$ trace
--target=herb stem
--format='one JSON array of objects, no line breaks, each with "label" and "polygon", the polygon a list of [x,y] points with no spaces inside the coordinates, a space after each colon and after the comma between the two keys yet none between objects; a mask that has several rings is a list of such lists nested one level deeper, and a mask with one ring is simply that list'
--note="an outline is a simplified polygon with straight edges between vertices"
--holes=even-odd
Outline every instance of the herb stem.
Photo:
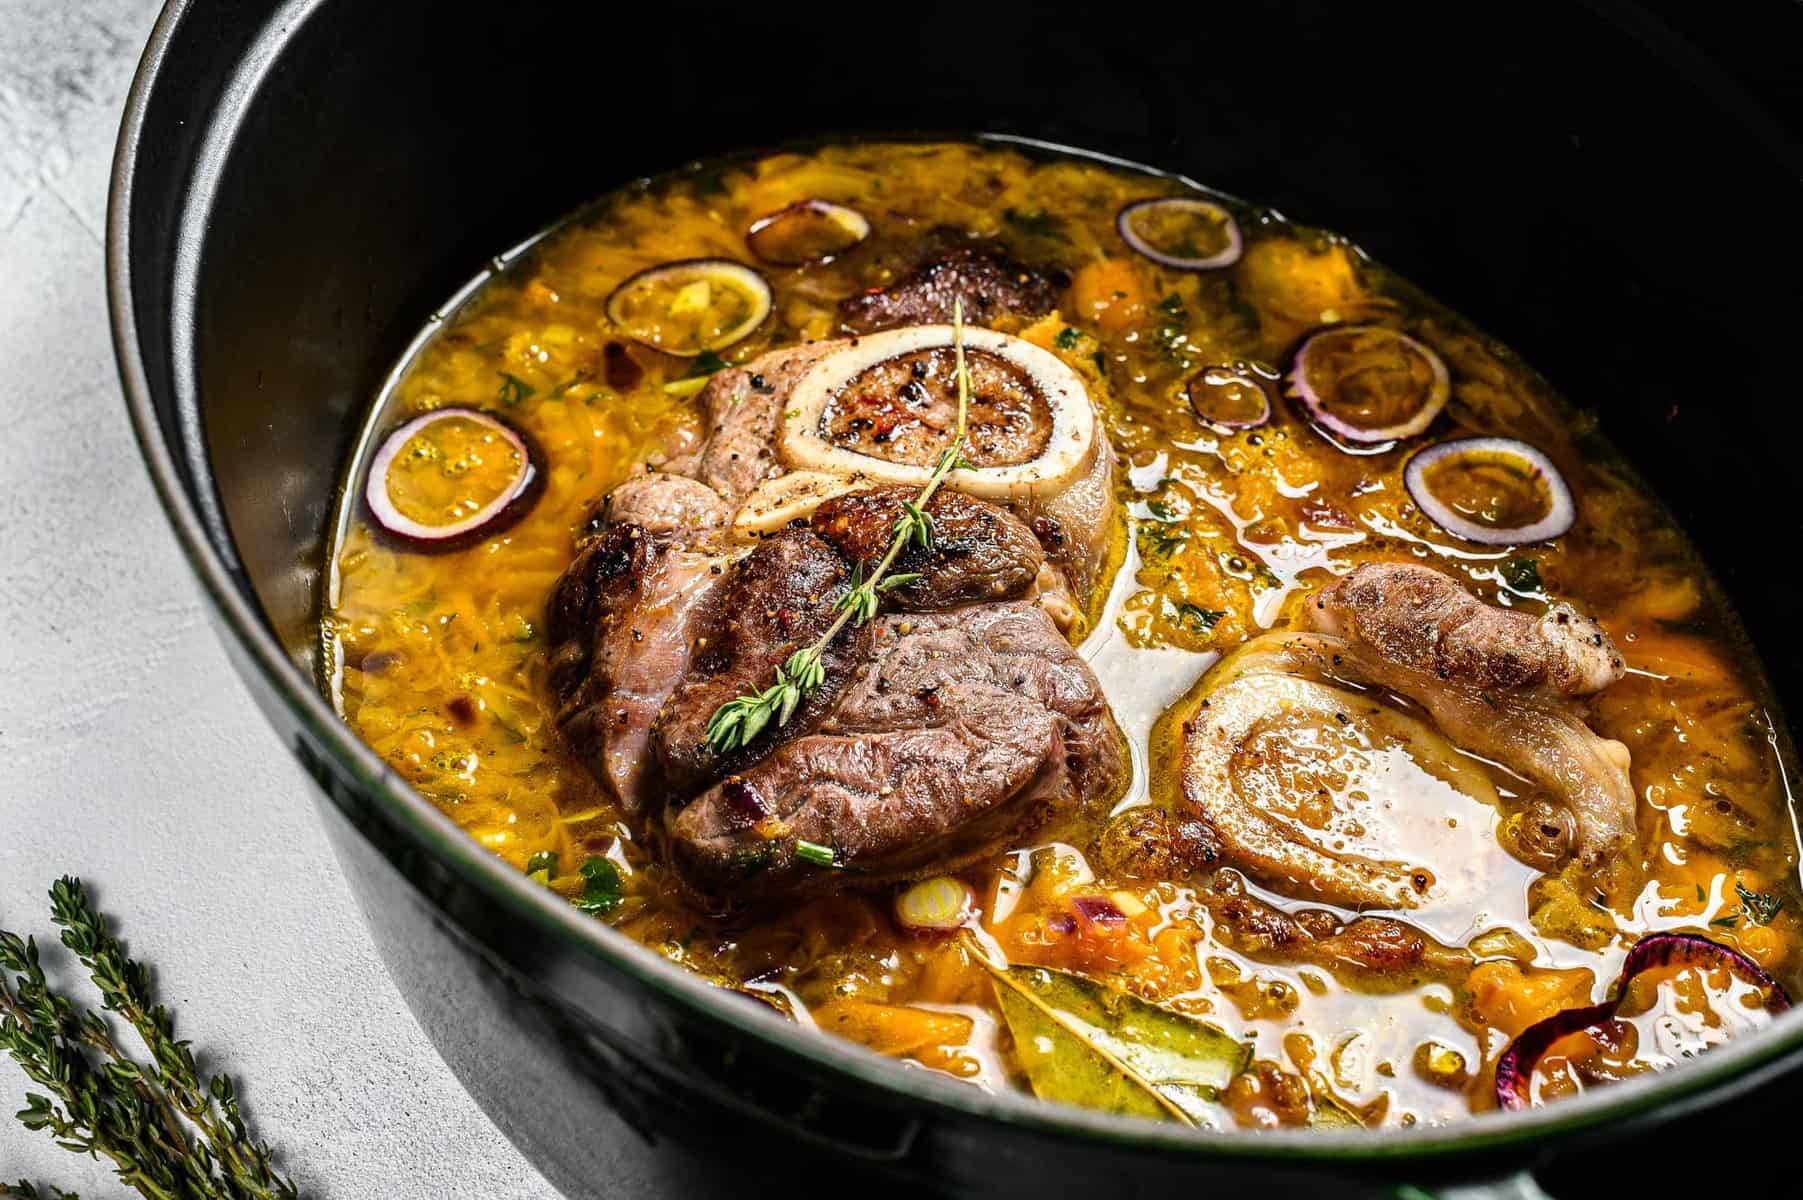
[{"label": "herb stem", "polygon": [[916,577],[887,574],[911,542],[930,549],[932,542],[932,521],[925,509],[952,472],[971,465],[961,457],[967,430],[971,383],[965,353],[962,302],[955,300],[953,313],[955,372],[958,394],[956,425],[951,442],[940,455],[925,485],[913,501],[904,503],[902,515],[897,518],[889,547],[866,578],[860,565],[854,572],[852,589],[835,603],[839,613],[815,642],[790,656],[778,669],[773,686],[732,699],[714,711],[707,726],[706,736],[717,753],[744,747],[767,727],[785,725],[803,701],[824,683],[823,654],[836,636],[853,620],[860,626],[877,615],[881,594]]},{"label": "herb stem", "polygon": [[[104,1000],[100,1011],[80,1008],[48,985],[35,942],[0,929],[0,973],[0,1009],[0,1046],[46,1094],[30,1093],[18,1119],[29,1129],[47,1131],[68,1150],[109,1160],[119,1180],[150,1200],[295,1200],[297,1189],[274,1169],[269,1146],[254,1140],[241,1112],[233,1080],[227,1075],[202,1076],[187,1042],[176,1039],[168,1008],[154,1002],[149,970],[130,958],[77,879],[65,878],[51,888],[52,918],[64,944],[86,970]],[[115,1037],[106,1013],[116,1014],[134,1029],[150,1055],[147,1063],[131,1057]],[[40,1195],[16,1185],[0,1188],[0,1197]],[[66,1196],[52,1187],[50,1197]]]}]

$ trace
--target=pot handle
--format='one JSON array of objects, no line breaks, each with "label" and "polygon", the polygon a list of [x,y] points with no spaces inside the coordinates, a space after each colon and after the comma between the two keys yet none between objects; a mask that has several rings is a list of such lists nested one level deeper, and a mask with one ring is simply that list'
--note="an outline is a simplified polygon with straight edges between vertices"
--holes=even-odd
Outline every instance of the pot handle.
[{"label": "pot handle", "polygon": [[1461,1183],[1427,1188],[1407,1184],[1398,1186],[1395,1191],[1397,1200],[1554,1200],[1540,1186],[1530,1169],[1524,1168],[1512,1174],[1491,1180]]}]

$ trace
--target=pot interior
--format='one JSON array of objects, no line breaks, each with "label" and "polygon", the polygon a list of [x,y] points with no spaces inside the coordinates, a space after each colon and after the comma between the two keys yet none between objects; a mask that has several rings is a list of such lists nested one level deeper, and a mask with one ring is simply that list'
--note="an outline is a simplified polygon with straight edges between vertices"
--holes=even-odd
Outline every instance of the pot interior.
[{"label": "pot interior", "polygon": [[[997,6],[885,26],[879,50],[849,50],[842,13],[787,8],[779,31],[767,12],[677,3],[641,13],[526,1],[447,17],[423,0],[372,6],[324,0],[286,6],[282,21],[197,3],[189,21],[217,18],[212,53],[172,61],[163,84],[209,95],[242,52],[255,88],[230,125],[152,127],[168,162],[141,162],[144,229],[134,229],[134,254],[148,263],[184,257],[195,267],[191,296],[133,262],[152,390],[177,398],[158,414],[220,552],[306,681],[315,675],[320,574],[342,464],[370,399],[417,330],[498,249],[519,243],[593,195],[699,157],[831,134],[999,133],[1102,152],[1176,172],[1345,234],[1516,349],[1606,428],[1691,535],[1736,603],[1782,698],[1800,686],[1803,650],[1781,636],[1789,599],[1772,582],[1789,513],[1789,437],[1803,429],[1783,367],[1803,253],[1787,228],[1803,195],[1795,160],[1683,49],[1623,28],[1614,6],[1525,5],[1501,9],[1453,52],[1408,14],[1302,2],[1209,14],[1203,27],[1159,38],[1131,20],[1029,18]],[[187,192],[189,160],[208,186]]]}]

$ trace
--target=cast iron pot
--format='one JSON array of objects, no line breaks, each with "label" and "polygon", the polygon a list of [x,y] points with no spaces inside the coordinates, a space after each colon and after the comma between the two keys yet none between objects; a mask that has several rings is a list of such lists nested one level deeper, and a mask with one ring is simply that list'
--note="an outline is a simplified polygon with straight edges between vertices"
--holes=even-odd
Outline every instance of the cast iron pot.
[{"label": "cast iron pot", "polygon": [[[560,902],[482,851],[395,775],[336,718],[313,682],[321,563],[342,460],[380,380],[412,336],[475,269],[595,193],[700,156],[834,132],[985,131],[1087,148],[1167,168],[1344,232],[1515,346],[1604,424],[1672,504],[1738,602],[1782,694],[1799,699],[1803,660],[1762,549],[1795,510],[1789,458],[1803,425],[1793,374],[1803,172],[1784,131],[1692,48],[1631,4],[1501,3],[1422,8],[1330,2],[1024,13],[967,5],[862,14],[837,7],[506,3],[456,9],[442,0],[174,0],[158,23],[125,112],[109,212],[108,271],[118,361],[144,456],[234,661],[267,716],[322,787],[324,821],[395,979],[444,1057],[504,1130],[571,1195],[608,1194],[610,1109],[662,1147],[685,1182],[715,1163],[740,1187],[902,1184],[921,1190],[1114,1196],[1200,1182],[1346,1194],[1497,1179],[1702,1108],[1776,1077],[1803,1053],[1803,1009],[1695,1062],[1534,1112],[1386,1133],[1207,1134],[981,1092],[794,1029],[767,1009],[706,985]],[[1797,45],[1803,26],[1775,0],[1747,46]],[[1624,1150],[1608,1169],[1617,1185],[1633,1180],[1638,1153]]]}]

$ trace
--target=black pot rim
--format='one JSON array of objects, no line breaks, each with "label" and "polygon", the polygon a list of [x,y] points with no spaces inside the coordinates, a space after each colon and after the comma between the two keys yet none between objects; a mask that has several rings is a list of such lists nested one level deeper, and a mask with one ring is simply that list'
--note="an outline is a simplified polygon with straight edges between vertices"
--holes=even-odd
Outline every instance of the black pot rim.
[{"label": "black pot rim", "polygon": [[[134,185],[145,120],[166,56],[196,0],[167,0],[138,66],[125,107],[111,171],[106,234],[106,279],[114,352],[134,432],[163,509],[219,623],[242,653],[242,670],[252,670],[313,740],[412,843],[499,909],[570,952],[583,968],[621,972],[696,1018],[885,1094],[896,1107],[925,1106],[1050,1136],[1091,1139],[1149,1152],[1306,1166],[1415,1166],[1513,1148],[1681,1115],[1780,1073],[1803,1054],[1803,1005],[1781,1016],[1767,1029],[1665,1072],[1650,1073],[1541,1108],[1517,1113],[1487,1113],[1439,1127],[1386,1130],[1217,1132],[1140,1120],[1036,1100],[1023,1094],[996,1094],[904,1067],[852,1043],[820,1036],[724,992],[575,909],[489,854],[382,762],[331,709],[308,675],[291,660],[232,575],[229,537],[220,518],[210,522],[186,487],[157,417],[134,310],[131,233]],[[242,62],[208,126],[189,184],[186,216],[204,213],[231,142],[230,136],[265,70],[293,34],[329,0],[284,0]],[[179,239],[170,319],[177,324],[175,343],[190,335],[198,239]]]}]

